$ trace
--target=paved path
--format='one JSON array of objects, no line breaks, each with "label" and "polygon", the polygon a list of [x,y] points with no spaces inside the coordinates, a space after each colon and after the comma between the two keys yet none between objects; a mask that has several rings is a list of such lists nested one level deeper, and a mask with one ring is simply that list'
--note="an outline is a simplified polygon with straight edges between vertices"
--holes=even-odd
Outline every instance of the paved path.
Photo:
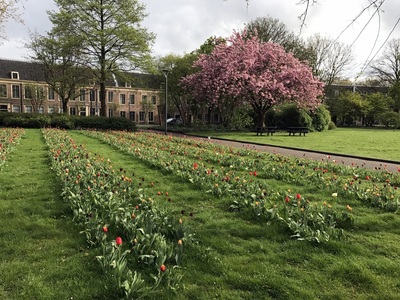
[{"label": "paved path", "polygon": [[[331,161],[335,161],[336,163],[354,167],[365,168],[373,170],[386,170],[392,172],[400,172],[400,162],[385,160],[379,160],[357,156],[345,155],[341,155],[323,152],[315,152],[307,150],[290,148],[286,148],[268,145],[258,144],[253,143],[236,141],[214,138],[205,138],[196,136],[199,138],[222,145],[241,148],[245,148],[277,154],[317,160]],[[189,137],[195,137],[194,135]]]}]

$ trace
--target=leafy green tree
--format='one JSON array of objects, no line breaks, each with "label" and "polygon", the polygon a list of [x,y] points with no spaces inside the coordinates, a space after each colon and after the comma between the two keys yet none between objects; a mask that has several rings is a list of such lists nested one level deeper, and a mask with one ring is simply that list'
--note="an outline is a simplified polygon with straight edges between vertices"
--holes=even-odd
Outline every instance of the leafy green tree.
[{"label": "leafy green tree", "polygon": [[335,116],[336,124],[342,125],[346,124],[347,125],[351,125],[358,119],[362,118],[366,112],[366,104],[364,100],[363,102],[363,97],[359,93],[355,93],[348,91],[342,93],[336,98],[332,100],[329,104],[328,102],[329,109],[332,115]]},{"label": "leafy green tree", "polygon": [[395,112],[400,113],[400,82],[395,82],[389,89],[389,93],[388,91],[389,96],[393,99],[393,104],[392,108]]},{"label": "leafy green tree", "polygon": [[79,63],[93,71],[93,78],[100,88],[101,115],[106,117],[106,81],[112,78],[112,74],[122,73],[139,69],[144,70],[150,67],[150,46],[154,39],[154,35],[148,32],[141,24],[145,17],[145,6],[137,0],[55,0],[59,10],[48,13],[53,24],[52,33],[66,40],[75,39],[79,41],[81,53]]},{"label": "leafy green tree", "polygon": [[368,109],[366,115],[367,126],[371,126],[378,122],[385,123],[385,116],[388,112],[392,111],[391,107],[394,101],[390,96],[379,93],[373,93],[375,94],[364,95],[368,103]]},{"label": "leafy green tree", "polygon": [[175,106],[178,110],[182,120],[184,124],[189,124],[191,121],[191,116],[196,115],[198,110],[200,110],[197,103],[193,102],[189,94],[184,90],[180,84],[180,80],[184,77],[193,73],[194,71],[192,65],[197,59],[199,55],[194,52],[181,56],[179,55],[170,54],[159,59],[158,64],[163,67],[169,69],[168,80],[168,98]]},{"label": "leafy green tree", "polygon": [[80,39],[72,36],[61,36],[51,32],[47,36],[43,36],[36,34],[32,34],[29,41],[26,46],[32,51],[31,59],[35,62],[40,65],[44,73],[46,81],[50,89],[54,91],[58,96],[62,104],[63,113],[68,114],[67,107],[69,101],[74,99],[79,96],[78,90],[82,87],[87,86],[92,76],[91,72],[80,65],[79,61],[82,54],[80,46]]}]

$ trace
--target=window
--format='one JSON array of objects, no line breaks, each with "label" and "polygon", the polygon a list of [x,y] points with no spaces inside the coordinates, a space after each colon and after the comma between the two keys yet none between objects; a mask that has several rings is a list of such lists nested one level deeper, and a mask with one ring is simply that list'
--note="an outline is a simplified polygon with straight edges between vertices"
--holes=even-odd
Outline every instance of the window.
[{"label": "window", "polygon": [[55,92],[53,88],[49,87],[48,88],[48,99],[51,100],[55,100]]},{"label": "window", "polygon": [[25,99],[32,99],[32,89],[34,89],[30,86],[26,86],[24,87]]},{"label": "window", "polygon": [[20,86],[18,85],[12,85],[12,98],[20,98]]},{"label": "window", "polygon": [[147,95],[142,95],[142,102],[146,102],[147,100]]},{"label": "window", "polygon": [[86,91],[85,89],[81,89],[80,92],[80,94],[79,101],[84,102],[86,101]]},{"label": "window", "polygon": [[108,102],[111,103],[114,101],[114,96],[113,91],[109,91],[108,94]]},{"label": "window", "polygon": [[41,105],[38,109],[38,113],[41,114],[45,113],[44,112],[44,107],[42,106]]},{"label": "window", "polygon": [[125,96],[127,95],[123,94],[120,94],[120,104],[126,104],[126,97]]},{"label": "window", "polygon": [[89,97],[91,102],[95,101],[95,91],[94,90],[90,90]]},{"label": "window", "polygon": [[120,117],[126,118],[124,117],[126,117],[126,112],[124,111],[120,111]]},{"label": "window", "polygon": [[19,79],[19,72],[13,71],[11,73],[11,78],[14,79]]},{"label": "window", "polygon": [[131,82],[125,82],[125,87],[130,88],[131,88]]},{"label": "window", "polygon": [[55,108],[53,107],[48,107],[48,113],[51,114],[55,113]]},{"label": "window", "polygon": [[69,110],[69,114],[72,115],[76,115],[76,107],[70,107]]},{"label": "window", "polygon": [[18,105],[13,105],[12,108],[12,112],[17,113],[21,112],[20,111],[20,106]]},{"label": "window", "polygon": [[90,116],[95,116],[95,108],[92,108],[91,106],[90,111]]},{"label": "window", "polygon": [[151,96],[151,98],[152,104],[156,104],[157,102],[157,97],[155,96]]},{"label": "window", "polygon": [[135,112],[134,111],[130,111],[129,114],[129,119],[134,122],[135,120]]},{"label": "window", "polygon": [[25,106],[25,113],[32,113],[33,111],[33,107],[31,106]]},{"label": "window", "polygon": [[154,122],[154,113],[152,112],[147,113],[149,114],[149,122]]},{"label": "window", "polygon": [[82,116],[86,116],[86,107],[80,107],[80,110],[79,115]]},{"label": "window", "polygon": [[204,117],[204,121],[207,122],[209,121],[209,114],[205,114]]},{"label": "window", "polygon": [[2,104],[1,106],[0,104],[0,111],[4,111],[7,112],[8,110],[8,106],[6,104]]},{"label": "window", "polygon": [[135,95],[134,94],[130,94],[129,100],[129,104],[135,104]]},{"label": "window", "polygon": [[62,114],[64,111],[62,107],[60,106],[58,109],[58,113]]},{"label": "window", "polygon": [[139,122],[144,122],[145,120],[145,112],[141,111],[139,114]]},{"label": "window", "polygon": [[114,110],[111,108],[109,108],[108,111],[108,117],[113,117],[114,115]]},{"label": "window", "polygon": [[5,84],[0,84],[0,97],[3,98],[7,98],[7,85]]}]

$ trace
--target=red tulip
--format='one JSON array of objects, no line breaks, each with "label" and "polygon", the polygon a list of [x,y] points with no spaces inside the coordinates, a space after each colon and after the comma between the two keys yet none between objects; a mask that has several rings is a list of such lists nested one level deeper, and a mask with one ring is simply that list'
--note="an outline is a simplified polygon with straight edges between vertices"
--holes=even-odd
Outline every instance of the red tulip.
[{"label": "red tulip", "polygon": [[121,237],[117,237],[116,239],[116,243],[118,246],[122,245],[122,238]]},{"label": "red tulip", "polygon": [[105,226],[104,225],[102,229],[104,233],[107,233],[108,231],[108,227]]},{"label": "red tulip", "polygon": [[163,272],[165,272],[167,268],[166,267],[164,264],[162,266],[161,264],[160,270]]},{"label": "red tulip", "polygon": [[296,194],[296,199],[301,199],[301,195],[300,194]]}]

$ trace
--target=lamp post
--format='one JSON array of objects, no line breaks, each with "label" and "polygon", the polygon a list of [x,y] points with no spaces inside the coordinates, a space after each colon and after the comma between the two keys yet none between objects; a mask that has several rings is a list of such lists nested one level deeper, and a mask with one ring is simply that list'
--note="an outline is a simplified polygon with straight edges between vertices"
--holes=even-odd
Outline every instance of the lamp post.
[{"label": "lamp post", "polygon": [[168,95],[168,75],[170,71],[167,69],[163,69],[162,71],[165,77],[166,82],[165,85],[165,135],[167,135],[167,113]]}]

